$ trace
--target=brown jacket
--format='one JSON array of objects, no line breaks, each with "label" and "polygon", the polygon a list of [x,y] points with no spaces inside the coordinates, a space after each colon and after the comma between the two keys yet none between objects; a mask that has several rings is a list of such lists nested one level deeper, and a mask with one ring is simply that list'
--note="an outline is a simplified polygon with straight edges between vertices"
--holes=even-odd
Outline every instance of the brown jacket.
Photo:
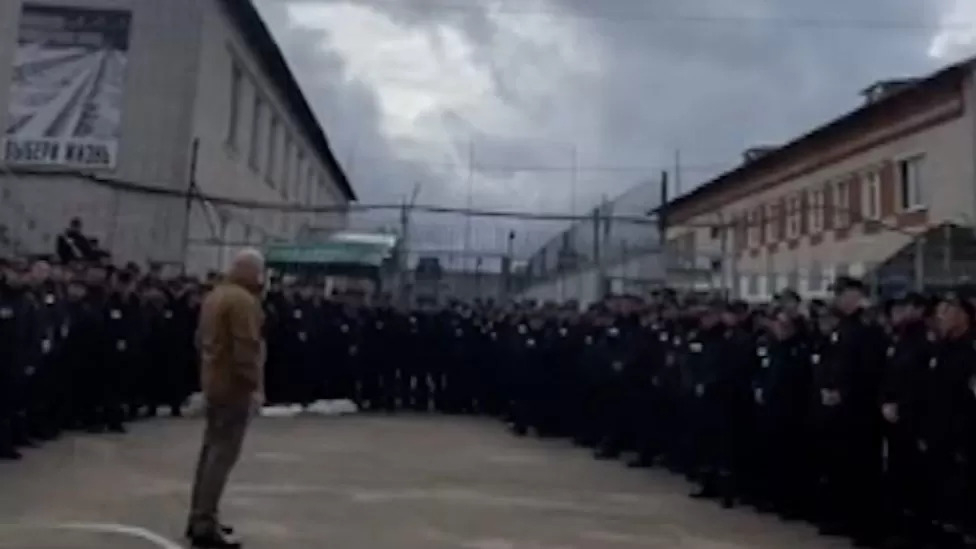
[{"label": "brown jacket", "polygon": [[249,400],[253,394],[263,392],[263,374],[265,355],[265,346],[262,334],[263,312],[259,299],[242,285],[227,281],[218,285],[208,294],[201,305],[198,338],[201,360],[201,386],[209,403],[238,403]]}]

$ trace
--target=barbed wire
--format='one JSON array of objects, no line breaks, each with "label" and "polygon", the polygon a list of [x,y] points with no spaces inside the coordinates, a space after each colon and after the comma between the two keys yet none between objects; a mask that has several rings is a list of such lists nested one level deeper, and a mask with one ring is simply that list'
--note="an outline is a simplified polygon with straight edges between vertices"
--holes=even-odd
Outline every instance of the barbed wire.
[{"label": "barbed wire", "polygon": [[[582,215],[558,213],[537,213],[495,209],[463,208],[425,204],[408,205],[401,203],[379,203],[365,204],[353,203],[337,205],[311,205],[294,202],[278,201],[274,202],[222,196],[194,190],[184,190],[168,188],[100,176],[85,172],[58,172],[62,175],[81,177],[96,184],[115,190],[172,198],[193,199],[211,203],[218,206],[234,207],[251,210],[266,210],[290,213],[343,213],[374,211],[403,211],[438,214],[453,214],[473,217],[549,221],[575,221],[591,219],[592,215]],[[637,223],[653,224],[654,220],[649,216],[617,215],[608,214],[600,218]],[[48,172],[31,170],[11,169],[9,173],[26,177],[37,177],[50,176]]]},{"label": "barbed wire", "polygon": [[[585,13],[552,9],[520,8],[498,2],[487,5],[473,5],[469,2],[462,3],[443,0],[426,0],[407,3],[401,0],[360,0],[359,4],[402,9],[412,11],[451,11],[467,13],[481,13],[488,11],[501,15],[516,15],[558,19],[593,20],[626,23],[646,23],[692,25],[723,25],[736,26],[744,24],[774,24],[779,27],[838,30],[909,32],[913,33],[952,30],[970,30],[976,27],[976,20],[957,20],[941,22],[931,22],[903,19],[857,18],[843,19],[837,18],[695,13],[657,13],[640,9],[627,9]],[[646,5],[647,0],[639,2],[613,2],[617,4]]]}]

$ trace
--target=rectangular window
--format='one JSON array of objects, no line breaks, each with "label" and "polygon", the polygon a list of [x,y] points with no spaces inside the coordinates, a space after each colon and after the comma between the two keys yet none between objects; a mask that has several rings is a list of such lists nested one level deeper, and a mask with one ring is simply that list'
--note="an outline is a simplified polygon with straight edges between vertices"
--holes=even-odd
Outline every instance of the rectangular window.
[{"label": "rectangular window", "polygon": [[760,276],[757,274],[748,275],[748,291],[749,295],[755,296],[760,293]]},{"label": "rectangular window", "polygon": [[314,189],[316,185],[316,181],[314,167],[312,162],[308,163],[307,173],[305,195],[305,205],[313,205],[313,199]]},{"label": "rectangular window", "polygon": [[286,135],[285,140],[282,166],[281,189],[284,199],[288,200],[290,195],[289,193],[291,181],[293,154],[294,154],[292,141],[290,136]]},{"label": "rectangular window", "polygon": [[810,267],[809,271],[808,286],[809,291],[814,292],[819,292],[823,290],[824,280],[823,271],[821,265],[817,262],[813,262]]},{"label": "rectangular window", "polygon": [[821,188],[817,188],[809,191],[808,221],[809,229],[810,234],[816,234],[821,233],[824,227],[825,211],[825,191]]},{"label": "rectangular window", "polygon": [[306,167],[305,154],[303,151],[299,151],[297,157],[293,180],[292,195],[293,202],[301,202],[304,198],[304,190],[303,186]]},{"label": "rectangular window", "polygon": [[274,187],[276,183],[275,178],[276,177],[279,133],[279,122],[276,116],[272,114],[270,120],[268,135],[267,157],[265,165],[265,176],[268,182]]},{"label": "rectangular window", "polygon": [[256,170],[259,169],[259,157],[261,137],[261,126],[264,108],[263,102],[259,94],[256,91],[254,99],[251,126],[250,144],[249,148],[248,161],[251,168]]},{"label": "rectangular window", "polygon": [[231,68],[231,85],[229,107],[229,116],[226,140],[229,146],[236,149],[239,130],[239,121],[241,102],[242,73],[240,68],[236,63],[232,63]]},{"label": "rectangular window", "polygon": [[871,171],[863,175],[861,190],[861,213],[864,219],[869,220],[878,220],[881,216],[881,185],[880,174],[876,171]]},{"label": "rectangular window", "polygon": [[766,226],[765,233],[765,244],[774,243],[778,241],[781,236],[779,233],[780,215],[781,215],[779,202],[767,204],[765,208],[765,222]]},{"label": "rectangular window", "polygon": [[747,224],[747,243],[748,247],[753,248],[759,246],[761,238],[761,231],[759,210],[753,209],[748,212],[746,220]]},{"label": "rectangular window", "polygon": [[849,186],[847,181],[837,181],[832,186],[833,225],[835,229],[847,227],[850,222],[850,199]]},{"label": "rectangular window", "polygon": [[801,198],[799,194],[789,197],[788,202],[788,213],[786,230],[788,239],[795,239],[799,238],[801,231],[801,217],[802,213],[801,208]]},{"label": "rectangular window", "polygon": [[786,289],[797,291],[799,287],[799,271],[795,269],[790,271],[787,275],[786,285]]},{"label": "rectangular window", "polygon": [[899,161],[898,165],[899,185],[899,193],[900,205],[902,210],[917,210],[925,207],[925,198],[923,193],[922,172],[921,174],[923,156],[917,156]]},{"label": "rectangular window", "polygon": [[311,186],[310,201],[310,205],[315,206],[319,205],[318,199],[319,200],[320,193],[321,177],[318,175],[316,175]]}]

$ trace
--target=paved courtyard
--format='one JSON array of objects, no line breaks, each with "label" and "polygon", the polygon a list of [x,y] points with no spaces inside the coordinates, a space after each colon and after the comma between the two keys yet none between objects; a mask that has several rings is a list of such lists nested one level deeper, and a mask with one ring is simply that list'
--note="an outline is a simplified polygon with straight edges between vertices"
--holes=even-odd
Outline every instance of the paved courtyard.
[{"label": "paved courtyard", "polygon": [[[224,520],[234,524],[250,549],[441,549],[699,548],[703,549],[772,548],[807,549],[847,547],[842,541],[817,538],[810,526],[788,525],[741,510],[729,511],[685,498],[688,487],[677,478],[658,472],[628,470],[617,462],[601,463],[566,442],[514,438],[496,422],[469,417],[337,417],[261,418],[254,425],[225,501]],[[136,425],[128,436],[72,436],[32,451],[21,464],[0,464],[0,549],[179,548],[192,472],[202,427],[198,420],[159,420]]]}]

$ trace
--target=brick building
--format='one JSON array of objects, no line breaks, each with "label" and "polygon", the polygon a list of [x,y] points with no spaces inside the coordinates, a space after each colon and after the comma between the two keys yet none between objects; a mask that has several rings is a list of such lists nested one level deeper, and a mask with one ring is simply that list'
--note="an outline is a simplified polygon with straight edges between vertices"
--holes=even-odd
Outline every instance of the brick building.
[{"label": "brick building", "polygon": [[[970,266],[969,249],[957,237],[969,232],[949,229],[975,225],[976,208],[976,62],[968,60],[919,79],[881,82],[862,92],[864,103],[857,109],[781,146],[750,149],[740,165],[671,202],[666,209],[669,272],[672,284],[724,289],[737,296],[754,300],[764,299],[787,286],[807,295],[825,294],[832,279],[839,275],[910,278],[921,275],[964,278],[959,266]],[[920,261],[902,261],[912,249]],[[957,234],[955,244],[946,239]]]}]

